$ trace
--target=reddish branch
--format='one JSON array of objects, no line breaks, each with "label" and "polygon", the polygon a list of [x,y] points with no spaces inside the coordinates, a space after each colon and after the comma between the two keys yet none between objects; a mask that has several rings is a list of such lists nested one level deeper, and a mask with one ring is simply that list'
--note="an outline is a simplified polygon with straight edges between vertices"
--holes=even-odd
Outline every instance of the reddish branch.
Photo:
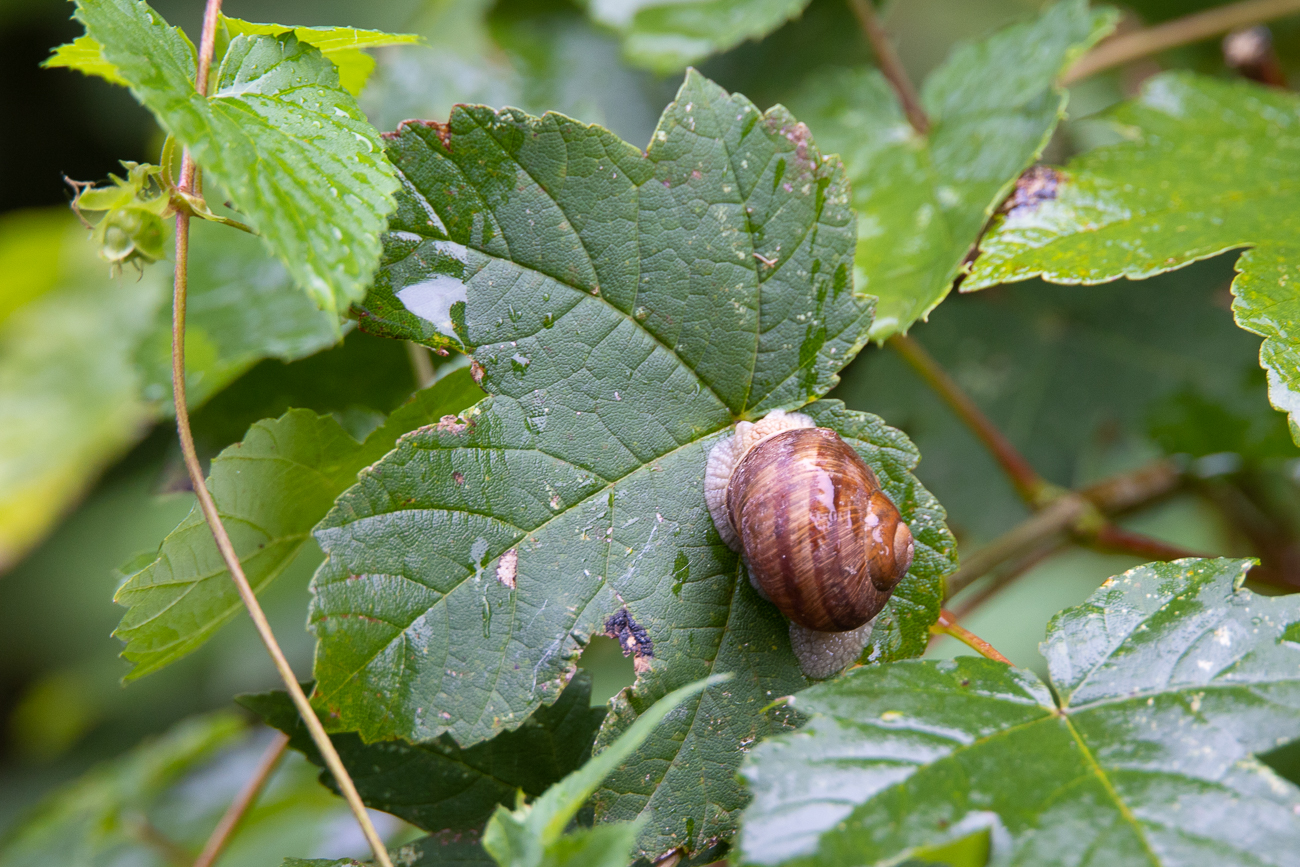
[{"label": "reddish branch", "polygon": [[931,628],[933,633],[950,635],[973,649],[986,658],[1009,665],[1013,664],[986,641],[958,624],[957,619],[948,609],[941,609],[939,618],[935,625]]},{"label": "reddish branch", "polygon": [[927,135],[931,126],[918,95],[877,15],[871,0],[850,0],[850,5],[877,60],[880,70],[894,90],[909,122],[919,135]]}]

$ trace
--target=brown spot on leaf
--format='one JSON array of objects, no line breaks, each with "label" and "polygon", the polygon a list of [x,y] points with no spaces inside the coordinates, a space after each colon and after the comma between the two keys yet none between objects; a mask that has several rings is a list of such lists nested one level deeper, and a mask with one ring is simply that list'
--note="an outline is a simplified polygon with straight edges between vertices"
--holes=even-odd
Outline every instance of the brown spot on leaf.
[{"label": "brown spot on leaf", "polygon": [[458,471],[454,471],[453,474],[453,481],[458,485],[463,485],[465,481],[464,475]]},{"label": "brown spot on leaf", "polygon": [[1053,200],[1057,198],[1059,186],[1064,179],[1063,173],[1057,169],[1044,165],[1035,165],[1024,172],[1017,180],[1012,192],[999,209],[999,212],[1014,216],[1020,213],[1031,212],[1036,209],[1044,202]]},{"label": "brown spot on leaf", "polygon": [[453,415],[444,415],[436,425],[436,430],[444,432],[459,434],[471,427],[472,423],[463,420]]},{"label": "brown spot on leaf", "polygon": [[653,643],[644,627],[636,623],[627,610],[623,608],[606,620],[604,634],[618,642],[623,651],[624,656],[634,656],[634,670],[639,674],[649,669],[650,661],[653,657]]},{"label": "brown spot on leaf", "polygon": [[518,558],[517,549],[510,549],[501,556],[496,571],[497,580],[507,588],[513,590],[516,586],[517,562]]},{"label": "brown spot on leaf", "polygon": [[421,127],[433,130],[437,135],[446,152],[451,153],[451,131],[448,123],[431,120],[409,119],[398,123],[396,134],[399,135],[409,128]]},{"label": "brown spot on leaf", "polygon": [[476,384],[481,385],[485,372],[484,367],[475,360],[471,359],[470,366],[472,377]]}]

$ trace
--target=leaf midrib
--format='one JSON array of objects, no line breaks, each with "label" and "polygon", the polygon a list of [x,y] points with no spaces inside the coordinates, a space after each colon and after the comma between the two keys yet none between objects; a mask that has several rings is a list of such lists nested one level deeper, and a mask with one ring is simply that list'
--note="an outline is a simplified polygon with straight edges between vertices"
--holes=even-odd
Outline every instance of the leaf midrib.
[{"label": "leaf midrib", "polygon": [[[581,298],[598,300],[644,334],[676,360],[679,366],[690,373],[691,377],[705,390],[735,419],[740,417],[714,388],[700,376],[696,369],[686,362],[673,347],[668,346],[660,337],[635,318],[634,312],[624,311],[607,298],[604,293],[595,294],[562,278],[535,267],[526,265],[512,259],[506,259],[471,241],[465,246],[489,258],[525,272],[536,274],[565,287],[578,294]],[[574,222],[553,194],[525,166],[512,156],[496,138],[469,111],[462,114],[471,120],[509,161],[529,178],[573,228],[573,234],[582,250],[592,274],[599,280],[599,273],[583,239]],[[438,213],[418,187],[406,177],[405,172],[399,172],[408,183],[408,189],[419,197],[422,204],[432,212]],[[645,184],[632,184],[632,188],[638,191],[638,205],[637,209],[638,225],[641,212],[639,201],[640,190]],[[478,185],[466,178],[466,183],[479,192]],[[447,157],[442,157],[457,166],[458,173],[464,175],[459,166]],[[639,281],[635,287],[635,297],[639,298]],[[500,240],[509,246],[503,233]],[[536,337],[539,332],[532,332],[528,337]],[[758,333],[754,334],[756,346]],[[650,160],[646,155],[640,159]],[[420,233],[425,238],[431,237]]]},{"label": "leaf midrib", "polygon": [[1130,810],[1099,763],[1086,741],[1077,730],[1067,713],[1058,714],[1078,747],[1083,758],[1115,805],[1121,816],[1131,827],[1147,856],[1148,861],[1156,867],[1160,867],[1161,862],[1153,850],[1142,825]]},{"label": "leaf midrib", "polygon": [[[519,535],[514,538],[504,550],[510,550],[529,535],[544,531],[552,522],[568,516],[570,512],[590,502],[603,494],[607,495],[614,486],[640,472],[649,470],[653,463],[669,457],[730,426],[730,424],[708,431],[657,456],[650,461],[631,468],[626,474],[610,480],[587,496],[549,517],[544,522],[529,530],[521,530]],[[400,627],[396,635],[384,644],[380,646],[344,678],[340,679],[337,687],[328,693],[316,692],[321,700],[327,701],[353,682],[355,678],[368,667],[373,660],[388,649],[395,642],[404,636],[416,619],[427,614],[432,607],[416,614],[415,618]],[[440,595],[433,607],[437,606],[465,583],[473,573],[467,572],[456,584]],[[609,575],[604,575],[596,588],[607,586],[613,591],[613,586],[609,582]],[[591,602],[589,598],[574,616],[576,621]],[[608,561],[609,547],[612,543],[612,537],[607,536],[603,543],[607,549],[606,556]],[[520,530],[497,516],[484,516],[491,517],[504,525]],[[352,525],[373,516],[366,516],[346,522]],[[538,449],[511,449],[517,451],[529,451],[541,453]],[[401,511],[433,511],[429,509],[407,509]],[[451,730],[440,726],[439,734]],[[395,576],[410,581],[415,581],[407,576]],[[385,621],[396,627],[399,623],[392,621]],[[443,511],[461,513],[461,511],[439,509]],[[341,529],[342,525],[330,529]],[[491,559],[499,559],[499,554]],[[491,451],[490,447],[482,447]]]}]

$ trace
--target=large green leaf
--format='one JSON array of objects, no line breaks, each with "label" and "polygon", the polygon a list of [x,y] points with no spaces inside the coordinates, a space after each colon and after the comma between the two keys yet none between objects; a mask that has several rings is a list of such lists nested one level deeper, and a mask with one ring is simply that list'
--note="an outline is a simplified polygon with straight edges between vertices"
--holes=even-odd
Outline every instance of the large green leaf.
[{"label": "large green leaf", "polygon": [[924,83],[921,98],[932,125],[927,136],[913,131],[885,78],[875,69],[842,70],[815,76],[791,105],[816,134],[824,150],[842,155],[853,187],[853,204],[859,216],[855,271],[858,288],[879,298],[871,335],[873,341],[906,331],[943,301],[983,226],[1022,171],[1038,157],[1064,112],[1067,94],[1053,82],[1076,57],[1108,32],[1116,16],[1108,9],[1090,11],[1085,0],[1061,0],[1032,22],[1009,27],[982,41],[959,47]]},{"label": "large green leaf", "polygon": [[[606,743],[656,698],[713,672],[738,671],[735,681],[690,700],[607,785],[601,808],[606,815],[651,817],[641,846],[652,853],[728,834],[743,797],[731,776],[746,743],[782,725],[759,711],[773,699],[806,685],[790,652],[785,620],[755,594],[703,507],[705,455],[737,419],[801,405],[823,392],[865,340],[871,307],[850,285],[853,224],[839,162],[822,158],[800,124],[779,108],[764,114],[692,72],[644,154],[603,131],[552,114],[538,120],[510,110],[459,108],[448,125],[408,123],[390,145],[405,182],[374,296],[430,313],[425,327],[449,312],[449,336],[471,347],[489,397],[455,424],[409,436],[344,496],[316,532],[329,557],[315,579],[311,625],[318,637],[316,702],[328,719],[368,740],[396,737],[425,742],[449,731],[463,746],[518,726],[538,705],[555,701],[589,635],[605,632],[635,652],[640,678],[631,700],[610,718]],[[885,613],[873,656],[919,654],[941,593],[939,576],[952,567],[952,544],[940,508],[909,473],[918,456],[906,439],[877,420],[824,402],[810,408],[821,422],[839,428],[875,467],[918,536],[916,564]]]},{"label": "large green leaf", "polygon": [[[467,408],[481,395],[465,369],[447,375],[397,411],[362,443],[350,436],[334,418],[295,408],[277,419],[254,423],[244,440],[226,449],[213,461],[207,483],[253,589],[259,593],[291,563],[308,540],[311,528],[328,512],[335,498],[354,482],[358,472],[390,450],[401,435]],[[163,542],[155,560],[131,574],[117,592],[114,600],[128,609],[114,634],[127,642],[122,655],[135,665],[127,677],[128,681],[151,673],[194,651],[242,609],[242,603],[197,504]]]},{"label": "large green leaf", "polygon": [[[447,735],[419,746],[393,740],[367,744],[353,733],[336,734],[331,737],[365,804],[398,816],[430,832],[477,833],[498,805],[515,806],[518,792],[534,799],[569,773],[578,769],[588,758],[606,709],[590,707],[591,676],[579,671],[554,705],[540,707],[523,726],[471,747],[461,748]],[[325,766],[287,693],[279,692],[239,697],[239,702],[262,717],[270,725],[291,735],[290,746],[306,755],[316,766]],[[335,789],[332,775],[322,770],[322,782]]]},{"label": "large green leaf", "polygon": [[1300,341],[1296,336],[1300,243],[1296,242],[1300,190],[1295,182],[1300,138],[1300,101],[1293,94],[1240,82],[1225,82],[1174,72],[1149,81],[1140,97],[1113,110],[1109,119],[1134,140],[1083,154],[1060,174],[1053,197],[1012,209],[991,228],[964,291],[1039,276],[1056,283],[1091,284],[1122,278],[1140,279],[1239,247],[1252,246],[1238,261],[1233,310],[1238,325],[1266,338],[1260,352],[1260,364],[1268,371],[1272,404],[1289,415],[1293,438],[1300,437]]},{"label": "large green leaf", "polygon": [[325,310],[339,312],[363,295],[381,251],[377,237],[391,208],[396,181],[373,128],[366,121],[350,93],[340,87],[338,69],[315,48],[288,32],[279,36],[239,35],[232,39],[214,79],[212,97],[204,98],[195,91],[192,46],[144,3],[133,0],[81,0],[76,14],[140,102],[152,111],[163,128],[190,149],[209,181],[215,181],[308,294]]},{"label": "large green leaf", "polygon": [[1291,864],[1300,845],[1300,791],[1253,757],[1300,736],[1300,597],[1261,597],[1241,588],[1250,560],[1184,560],[1139,567],[1109,581],[1084,604],[1053,617],[1042,648],[1051,672],[1051,690],[1029,672],[980,658],[905,662],[861,669],[795,696],[794,707],[814,717],[805,729],[758,746],[744,771],[756,797],[745,817],[741,846],[744,864],[870,864],[913,846],[936,843],[980,826],[992,827],[995,853],[1017,864]]},{"label": "large green leaf", "polygon": [[585,0],[589,12],[595,20],[619,31],[623,37],[624,54],[631,63],[664,74],[677,72],[714,54],[731,48],[747,40],[761,38],[801,13],[810,0],[712,0],[684,3],[679,0]]}]

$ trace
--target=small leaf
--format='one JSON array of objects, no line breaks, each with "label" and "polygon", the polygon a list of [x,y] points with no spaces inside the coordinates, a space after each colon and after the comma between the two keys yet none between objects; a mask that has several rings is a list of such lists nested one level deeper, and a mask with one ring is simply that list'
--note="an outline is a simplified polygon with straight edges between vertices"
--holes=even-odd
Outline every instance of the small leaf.
[{"label": "small leaf", "polygon": [[1147,81],[1140,97],[1113,110],[1108,118],[1133,140],[1082,155],[1061,172],[1053,197],[1012,209],[991,226],[964,292],[1038,276],[1055,283],[1092,284],[1122,278],[1141,279],[1240,247],[1253,246],[1238,259],[1232,311],[1240,327],[1266,338],[1260,352],[1260,365],[1268,372],[1270,402],[1289,415],[1292,438],[1300,443],[1300,341],[1296,337],[1300,244],[1296,243],[1297,192],[1286,180],[1296,173],[1295,147],[1300,143],[1300,100],[1294,94],[1241,82],[1227,82],[1172,72]]},{"label": "small leaf", "polygon": [[[478,832],[498,804],[514,806],[518,792],[535,798],[566,775],[580,768],[589,757],[605,708],[590,708],[591,677],[580,671],[553,705],[539,708],[522,727],[463,750],[448,735],[420,746],[392,740],[367,745],[353,733],[330,736],[363,801],[370,807],[388,812],[430,832]],[[280,692],[243,696],[236,699],[274,727],[291,735],[290,746],[306,755],[316,766],[325,766],[288,695]],[[322,770],[322,782],[334,790],[333,776]]]},{"label": "small leaf", "polygon": [[483,846],[502,867],[536,867],[541,864],[581,864],[584,856],[596,865],[625,864],[637,831],[637,823],[621,823],[581,832],[573,839],[565,841],[561,836],[578,811],[606,777],[636,751],[660,722],[687,699],[707,688],[731,680],[731,674],[711,676],[673,691],[659,700],[604,750],[551,787],[532,803],[511,811],[499,806],[483,832]]},{"label": "small leaf", "polygon": [[337,69],[316,49],[289,33],[279,36],[234,36],[217,72],[211,98],[201,97],[193,87],[194,61],[188,42],[144,3],[126,0],[92,3],[80,0],[77,15],[142,103],[153,112],[162,127],[190,150],[209,181],[215,181],[302,287],[322,309],[339,313],[363,295],[379,256],[378,236],[392,207],[396,182],[376,135],[349,93],[339,87]]},{"label": "small leaf", "polygon": [[324,56],[338,67],[341,86],[354,96],[360,94],[376,62],[363,49],[406,44],[417,44],[422,41],[419,36],[412,34],[392,34],[380,31],[341,27],[293,27],[277,24],[253,23],[222,15],[221,20],[229,37],[244,35],[258,35],[277,36],[291,32],[301,42],[318,48]]},{"label": "small leaf", "polygon": [[[293,409],[278,419],[255,423],[243,441],[228,448],[213,461],[207,483],[254,591],[259,593],[291,563],[309,537],[310,531],[362,468],[379,459],[406,432],[468,407],[479,393],[466,369],[452,373],[421,393],[360,444],[331,417]],[[154,562],[129,577],[116,592],[115,601],[128,609],[113,635],[127,642],[122,655],[135,665],[125,678],[130,681],[154,672],[192,652],[242,609],[242,603],[197,505],[164,541]]]},{"label": "small leaf", "polygon": [[673,0],[585,0],[589,13],[595,20],[620,32],[623,38],[624,54],[630,63],[663,74],[677,73],[713,54],[728,50],[747,40],[761,38],[802,13],[810,0],[707,0],[685,3]]},{"label": "small leaf", "polygon": [[973,823],[992,828],[994,856],[1012,863],[1060,864],[1084,852],[1096,864],[1288,864],[1300,844],[1300,791],[1253,757],[1295,739],[1300,729],[1300,647],[1282,639],[1288,626],[1300,620],[1300,597],[1261,597],[1241,588],[1250,560],[1183,560],[1142,566],[1106,582],[1086,603],[1053,617],[1042,649],[1051,673],[1052,691],[1029,672],[981,658],[905,662],[861,668],[795,696],[794,707],[813,717],[804,730],[760,744],[743,770],[756,797],[744,820],[740,864],[870,864],[909,849],[942,843],[955,827]]},{"label": "small leaf", "polygon": [[[318,638],[316,706],[335,729],[357,729],[364,739],[428,741],[448,731],[463,747],[515,727],[559,694],[591,634],[630,638],[639,681],[606,722],[606,744],[659,697],[712,673],[741,672],[726,688],[710,688],[652,736],[634,770],[615,772],[598,798],[599,818],[647,818],[640,847],[653,856],[728,835],[746,798],[732,775],[749,743],[787,725],[761,709],[807,684],[790,652],[787,621],[753,591],[736,556],[719,538],[702,499],[706,454],[738,420],[803,405],[828,389],[865,339],[871,308],[851,287],[852,218],[838,162],[824,159],[801,125],[780,107],[764,113],[692,72],[644,153],[607,132],[554,114],[537,119],[513,110],[459,107],[448,124],[406,123],[390,145],[405,182],[374,291],[360,307],[364,323],[377,296],[417,312],[437,306],[421,324],[471,349],[489,397],[455,423],[409,437],[344,495],[316,533],[329,558],[313,580],[312,628]],[[871,461],[918,537],[916,564],[882,616],[873,659],[920,653],[955,548],[939,507],[909,472],[919,458],[907,439],[875,418],[826,402],[808,408]]]},{"label": "small leaf", "polygon": [[88,75],[100,77],[112,84],[122,86],[128,86],[128,82],[122,77],[115,66],[104,56],[103,47],[97,40],[87,35],[82,35],[71,43],[58,46],[50,57],[41,64],[43,68],[67,68],[76,70]]},{"label": "small leaf", "polygon": [[1077,55],[1110,31],[1116,17],[1112,9],[1089,10],[1085,0],[1063,0],[1048,8],[1036,21],[1009,27],[979,42],[961,46],[924,82],[921,97],[932,126],[926,137],[913,131],[885,78],[875,69],[843,70],[816,76],[791,103],[817,135],[824,149],[842,155],[853,187],[853,204],[859,216],[855,278],[858,289],[879,298],[870,338],[878,341],[906,331],[943,301],[986,221],[1023,170],[1039,156],[1064,112],[1067,94],[1054,83]]}]

